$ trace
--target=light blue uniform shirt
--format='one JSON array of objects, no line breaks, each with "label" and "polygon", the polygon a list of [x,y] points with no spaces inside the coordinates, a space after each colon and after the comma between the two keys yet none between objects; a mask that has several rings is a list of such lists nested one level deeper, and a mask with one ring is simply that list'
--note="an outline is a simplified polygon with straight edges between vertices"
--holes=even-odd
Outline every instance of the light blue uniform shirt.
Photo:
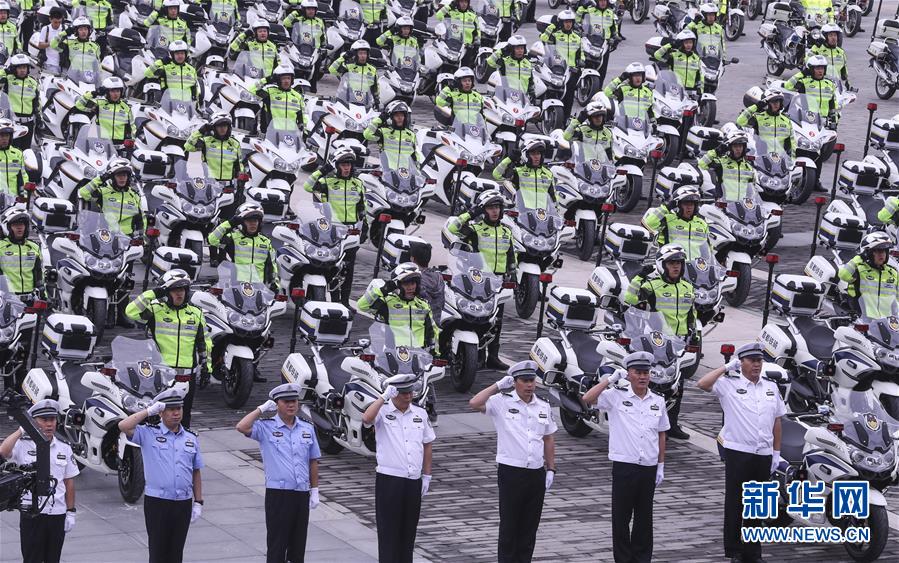
[{"label": "light blue uniform shirt", "polygon": [[255,421],[249,437],[259,442],[263,461],[267,488],[283,490],[310,491],[309,472],[309,461],[320,458],[321,454],[313,425],[297,417],[292,428],[288,427],[277,414],[273,418]]},{"label": "light blue uniform shirt", "polygon": [[176,433],[161,425],[138,425],[131,440],[141,446],[145,478],[144,495],[167,500],[188,500],[193,498],[193,471],[204,467],[197,436],[180,426]]}]

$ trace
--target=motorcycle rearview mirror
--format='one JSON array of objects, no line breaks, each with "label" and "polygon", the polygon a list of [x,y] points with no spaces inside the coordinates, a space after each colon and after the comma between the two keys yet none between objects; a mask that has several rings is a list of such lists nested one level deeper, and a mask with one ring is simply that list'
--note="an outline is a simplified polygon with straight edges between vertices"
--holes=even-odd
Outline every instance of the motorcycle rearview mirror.
[{"label": "motorcycle rearview mirror", "polygon": [[370,339],[364,338],[360,338],[358,341],[357,345],[361,348],[365,348],[369,346],[370,344]]},{"label": "motorcycle rearview mirror", "polygon": [[[832,413],[831,408],[827,405],[818,405],[817,410],[818,415],[826,416],[830,415]],[[897,433],[899,433],[899,430],[897,430]]]}]

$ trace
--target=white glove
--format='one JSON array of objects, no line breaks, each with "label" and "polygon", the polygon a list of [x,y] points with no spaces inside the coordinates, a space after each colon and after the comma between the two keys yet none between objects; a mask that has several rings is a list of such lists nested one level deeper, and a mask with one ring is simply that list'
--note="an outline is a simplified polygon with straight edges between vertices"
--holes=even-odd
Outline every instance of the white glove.
[{"label": "white glove", "polygon": [[166,404],[163,402],[154,402],[151,406],[147,408],[148,416],[155,416],[162,412],[166,408]]},{"label": "white glove", "polygon": [[514,377],[510,375],[506,375],[506,376],[496,382],[497,388],[501,391],[514,388]]},{"label": "white glove", "polygon": [[664,476],[664,463],[657,463],[657,471],[655,481],[655,486],[658,487],[663,482]]},{"label": "white glove", "polygon": [[398,394],[397,388],[392,385],[388,385],[388,386],[384,392],[381,397],[385,403],[396,397]]},{"label": "white glove", "polygon": [[427,495],[429,491],[429,487],[431,480],[431,475],[422,474],[422,487],[421,496],[423,497]]},{"label": "white glove", "polygon": [[202,505],[196,502],[193,503],[190,521],[191,524],[200,518],[202,511]]},{"label": "white glove", "polygon": [[608,378],[608,385],[612,385],[622,379],[626,376],[626,371],[620,369],[616,369]]},{"label": "white glove", "polygon": [[734,358],[724,366],[728,372],[734,371],[740,372],[741,368],[741,360],[738,358]]},{"label": "white glove", "polygon": [[770,472],[773,474],[780,464],[781,461],[780,452],[775,450],[772,455],[771,470]]},{"label": "white glove", "polygon": [[550,470],[546,470],[545,485],[545,489],[548,490],[550,489],[553,483],[554,479],[555,472]]},{"label": "white glove", "polygon": [[64,532],[67,533],[71,531],[75,527],[76,521],[76,512],[66,512],[66,515],[64,525]]},{"label": "white glove", "polygon": [[256,408],[263,414],[270,412],[274,412],[277,410],[277,406],[276,402],[272,400],[268,400],[263,404]]},{"label": "white glove", "polygon": [[310,493],[309,508],[314,509],[320,504],[319,491],[320,490],[316,487],[310,489]]}]

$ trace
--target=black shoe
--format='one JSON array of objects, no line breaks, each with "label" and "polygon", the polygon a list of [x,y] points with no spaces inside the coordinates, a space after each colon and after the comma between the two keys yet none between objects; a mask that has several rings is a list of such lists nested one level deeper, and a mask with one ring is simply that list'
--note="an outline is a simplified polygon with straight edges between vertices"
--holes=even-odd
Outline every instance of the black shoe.
[{"label": "black shoe", "polygon": [[257,372],[255,372],[253,377],[253,381],[257,383],[266,383],[268,379],[262,376]]},{"label": "black shoe", "polygon": [[136,323],[135,323],[125,316],[121,315],[117,321],[116,326],[127,329],[132,329],[136,327]]},{"label": "black shoe", "polygon": [[743,556],[737,555],[739,556],[732,557],[730,558],[730,562],[733,563],[743,563],[744,561],[742,557]]},{"label": "black shoe", "polygon": [[497,357],[499,356],[493,356],[487,358],[485,365],[487,369],[502,371],[508,370],[509,365],[504,362]]},{"label": "black shoe", "polygon": [[667,432],[668,437],[673,439],[684,440],[688,440],[690,437],[690,435],[684,431],[678,426],[672,426]]}]

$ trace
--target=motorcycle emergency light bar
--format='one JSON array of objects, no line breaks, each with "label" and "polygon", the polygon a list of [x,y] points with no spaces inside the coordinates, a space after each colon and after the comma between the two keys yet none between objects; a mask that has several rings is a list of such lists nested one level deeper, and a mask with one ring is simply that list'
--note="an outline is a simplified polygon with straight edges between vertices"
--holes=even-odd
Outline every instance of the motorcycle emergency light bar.
[{"label": "motorcycle emergency light bar", "polygon": [[814,203],[817,205],[824,205],[827,201],[826,197],[821,196],[817,196],[815,199]]},{"label": "motorcycle emergency light bar", "polygon": [[541,273],[539,277],[539,281],[542,283],[551,283],[553,279],[553,275],[549,273]]},{"label": "motorcycle emergency light bar", "polygon": [[170,181],[165,184],[168,189],[174,189],[177,187],[177,183],[176,182],[172,182]]},{"label": "motorcycle emergency light bar", "polygon": [[226,194],[230,194],[234,193],[234,188],[229,186],[226,186],[222,188],[222,192]]},{"label": "motorcycle emergency light bar", "polygon": [[116,368],[112,368],[104,367],[99,370],[99,372],[103,375],[110,377],[114,377],[115,376],[117,372]]},{"label": "motorcycle emergency light bar", "polygon": [[613,213],[616,209],[615,204],[611,203],[604,203],[601,207],[601,212],[606,213]]},{"label": "motorcycle emergency light bar", "polygon": [[803,169],[806,165],[807,164],[803,161],[796,161],[794,164],[799,167]]},{"label": "motorcycle emergency light bar", "polygon": [[452,279],[452,274],[445,273],[441,275],[444,281],[451,281]]},{"label": "motorcycle emergency light bar", "polygon": [[188,382],[192,379],[190,374],[180,374],[175,376],[175,381],[178,382]]},{"label": "motorcycle emergency light bar", "polygon": [[25,308],[25,313],[38,313],[47,310],[49,304],[45,301],[39,300],[35,300],[30,306]]},{"label": "motorcycle emergency light bar", "polygon": [[891,250],[890,253],[891,256],[895,257],[899,257],[899,250]]},{"label": "motorcycle emergency light bar", "polygon": [[525,120],[521,119],[516,119],[514,123],[515,127],[525,127]]},{"label": "motorcycle emergency light bar", "polygon": [[726,277],[730,277],[734,278],[739,277],[739,271],[735,270],[728,270],[726,273]]},{"label": "motorcycle emergency light bar", "polygon": [[240,181],[244,182],[249,181],[250,177],[249,174],[243,172],[239,174],[237,178],[239,182]]},{"label": "motorcycle emergency light bar", "polygon": [[663,152],[659,150],[654,150],[650,152],[650,154],[651,158],[655,159],[659,159],[663,157]]},{"label": "motorcycle emergency light bar", "polygon": [[386,213],[380,213],[378,217],[378,222],[383,223],[388,223],[392,221],[392,217],[390,214]]},{"label": "motorcycle emergency light bar", "polygon": [[141,239],[131,239],[130,244],[130,246],[134,247],[139,246],[143,246],[145,242]]},{"label": "motorcycle emergency light bar", "polygon": [[334,135],[332,134],[336,133],[336,128],[335,128],[331,126],[326,126],[325,129],[325,133],[329,135]]},{"label": "motorcycle emergency light bar", "polygon": [[844,425],[841,423],[829,423],[827,426],[827,430],[833,432],[842,432],[844,429]]},{"label": "motorcycle emergency light bar", "polygon": [[631,339],[628,337],[620,337],[616,339],[617,343],[622,346],[627,346],[631,344]]},{"label": "motorcycle emergency light bar", "polygon": [[124,148],[129,149],[129,150],[134,148],[135,147],[135,143],[133,139],[124,139],[123,144]]},{"label": "motorcycle emergency light bar", "polygon": [[430,185],[436,185],[437,182],[436,179],[432,178],[428,178],[425,180],[425,184]]},{"label": "motorcycle emergency light bar", "polygon": [[781,209],[772,209],[771,214],[773,216],[782,216],[783,214],[783,210]]},{"label": "motorcycle emergency light bar", "polygon": [[213,295],[222,295],[223,293],[223,288],[211,287],[208,290],[209,293]]},{"label": "motorcycle emergency light bar", "polygon": [[348,235],[360,235],[361,233],[361,229],[355,228],[349,228],[347,232]]},{"label": "motorcycle emergency light bar", "polygon": [[468,163],[466,159],[458,158],[455,163],[457,167],[466,167]]},{"label": "motorcycle emergency light bar", "polygon": [[505,289],[516,289],[518,285],[517,282],[513,281],[507,281],[502,283],[502,288]]},{"label": "motorcycle emergency light bar", "polygon": [[291,222],[286,224],[287,228],[294,231],[298,231],[299,229],[299,225],[300,224]]},{"label": "motorcycle emergency light bar", "polygon": [[863,333],[867,333],[869,329],[869,325],[864,323],[857,323],[854,325],[854,329],[858,332]]},{"label": "motorcycle emergency light bar", "polygon": [[365,362],[372,362],[376,359],[374,354],[364,353],[366,354],[361,354],[359,355],[359,359]]},{"label": "motorcycle emergency light bar", "polygon": [[432,362],[432,366],[435,367],[446,367],[448,364],[447,360],[443,359],[434,359]]},{"label": "motorcycle emergency light bar", "polygon": [[24,190],[29,191],[35,191],[37,186],[36,187],[36,183],[32,182],[26,182],[23,187]]},{"label": "motorcycle emergency light bar", "polygon": [[159,229],[155,228],[150,228],[146,230],[146,235],[151,238],[155,238],[159,236],[161,234],[160,233]]},{"label": "motorcycle emergency light bar", "polygon": [[726,356],[733,355],[735,352],[735,346],[732,344],[721,344],[720,351],[721,355]]},{"label": "motorcycle emergency light bar", "polygon": [[576,226],[576,221],[574,220],[565,220],[564,222],[564,226],[568,227],[572,227]]},{"label": "motorcycle emergency light bar", "polygon": [[845,149],[845,145],[842,143],[836,143],[833,148],[833,152],[843,152]]},{"label": "motorcycle emergency light bar", "polygon": [[686,117],[691,117],[693,116],[695,112],[692,110],[684,110],[683,112],[683,116]]},{"label": "motorcycle emergency light bar", "polygon": [[301,288],[293,288],[291,291],[291,298],[296,299],[302,298],[305,297],[305,290]]},{"label": "motorcycle emergency light bar", "polygon": [[287,296],[283,294],[277,294],[275,297],[275,301],[280,302],[286,302],[287,300]]},{"label": "motorcycle emergency light bar", "polygon": [[512,217],[517,217],[519,216],[519,212],[515,210],[506,210],[505,213],[507,216]]},{"label": "motorcycle emergency light bar", "polygon": [[765,258],[766,263],[771,264],[777,264],[779,261],[779,255],[775,254],[767,254]]},{"label": "motorcycle emergency light bar", "polygon": [[873,103],[868,103],[867,106],[866,105],[868,111],[875,111],[878,109],[878,105],[877,104],[872,102]]},{"label": "motorcycle emergency light bar", "polygon": [[617,169],[616,171],[616,175],[620,176],[624,176],[628,175],[628,171],[625,169]]},{"label": "motorcycle emergency light bar", "polygon": [[745,159],[750,162],[754,162],[756,158],[755,155],[745,155]]},{"label": "motorcycle emergency light bar", "polygon": [[75,241],[77,241],[80,239],[80,234],[76,233],[69,233],[65,236],[70,240]]}]

